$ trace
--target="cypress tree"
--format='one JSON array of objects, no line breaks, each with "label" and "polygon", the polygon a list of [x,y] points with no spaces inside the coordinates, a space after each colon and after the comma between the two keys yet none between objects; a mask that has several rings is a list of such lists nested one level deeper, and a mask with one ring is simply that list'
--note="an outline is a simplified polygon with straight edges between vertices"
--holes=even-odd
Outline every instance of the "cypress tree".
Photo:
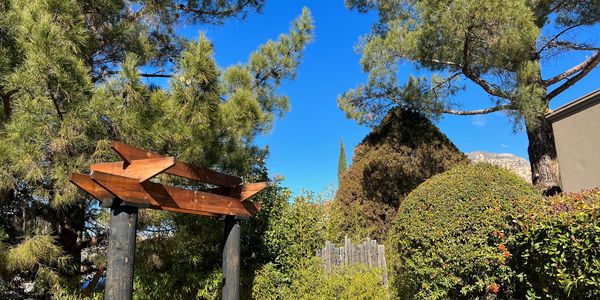
[{"label": "cypress tree", "polygon": [[346,174],[340,182],[332,207],[332,220],[331,231],[333,240],[341,240],[345,234],[356,240],[368,237],[384,240],[401,202],[408,193],[431,176],[440,173],[465,160],[465,156],[455,146],[437,127],[424,116],[417,112],[395,108],[390,111],[379,125],[372,130],[355,149],[352,162]]},{"label": "cypress tree", "polygon": [[343,142],[343,138],[340,138],[340,149],[338,167],[338,182],[342,180],[341,179],[343,175],[347,170],[347,160],[346,158],[345,147]]}]

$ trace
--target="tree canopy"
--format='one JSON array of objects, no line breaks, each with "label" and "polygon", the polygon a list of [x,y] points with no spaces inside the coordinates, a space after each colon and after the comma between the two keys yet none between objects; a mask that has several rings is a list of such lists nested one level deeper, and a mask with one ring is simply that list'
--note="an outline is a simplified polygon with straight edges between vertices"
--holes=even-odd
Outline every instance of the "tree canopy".
[{"label": "tree canopy", "polygon": [[[338,100],[339,106],[351,117],[362,123],[372,124],[381,118],[389,108],[396,106],[416,109],[435,119],[443,114],[471,115],[505,111],[515,122],[516,128],[525,127],[530,143],[529,151],[534,183],[546,189],[558,185],[558,171],[551,127],[543,115],[549,111],[550,101],[583,78],[600,63],[600,45],[579,35],[600,22],[600,3],[596,1],[528,1],[522,0],[498,1],[385,0],[381,1],[347,0],[347,7],[363,12],[377,10],[379,18],[371,33],[364,37],[361,47],[363,69],[369,73],[367,82],[343,94]],[[583,61],[559,74],[548,74],[543,67],[557,57],[574,52],[590,55]],[[412,76],[404,83],[399,82],[399,73],[404,62],[412,63],[416,68],[433,71],[431,76]],[[481,99],[458,99],[467,81],[483,91]],[[482,109],[464,110],[460,107],[466,102],[479,104]]]},{"label": "tree canopy", "polygon": [[[44,245],[41,249],[59,248],[56,252],[29,252],[36,268],[12,268],[24,276],[12,276],[13,280],[33,278],[42,265],[59,276],[51,285],[56,286],[78,277],[80,262],[86,267],[99,267],[92,262],[80,259],[82,253],[106,241],[105,219],[95,203],[67,180],[73,170],[85,172],[91,163],[115,159],[109,148],[109,140],[116,140],[176,157],[196,165],[210,167],[240,176],[247,180],[266,179],[264,164],[267,151],[252,144],[255,137],[270,130],[272,122],[288,110],[288,97],[277,92],[283,80],[294,78],[304,49],[312,38],[313,28],[310,12],[306,9],[293,23],[289,33],[267,42],[250,55],[246,63],[220,69],[215,61],[211,42],[202,34],[195,40],[185,40],[177,35],[174,27],[187,21],[194,23],[219,23],[234,17],[243,17],[250,11],[260,10],[265,1],[124,1],[2,0],[0,7],[0,93],[4,106],[0,121],[0,191],[1,227],[7,235],[4,245],[16,251],[30,245]],[[195,221],[171,215],[148,213],[140,227],[141,232],[149,228],[157,232],[186,232],[186,226],[194,227]],[[162,88],[145,79],[164,77],[169,87]],[[58,265],[62,256],[70,259],[68,271]],[[13,291],[20,293],[18,283],[14,282]],[[166,177],[158,180],[174,180]],[[176,243],[171,247],[184,246]]]}]

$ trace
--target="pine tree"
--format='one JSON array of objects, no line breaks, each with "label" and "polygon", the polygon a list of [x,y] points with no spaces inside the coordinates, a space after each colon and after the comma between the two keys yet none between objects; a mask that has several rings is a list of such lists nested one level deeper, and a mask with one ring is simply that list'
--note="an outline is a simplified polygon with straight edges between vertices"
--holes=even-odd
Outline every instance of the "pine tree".
[{"label": "pine tree", "polygon": [[[364,0],[346,0],[347,6],[363,12],[377,10],[380,18],[373,30],[364,40],[362,66],[370,74],[367,83],[347,92],[339,98],[339,104],[350,116],[365,124],[382,118],[388,108],[394,106],[416,109],[434,118],[442,114],[473,115],[504,111],[515,121],[516,129],[524,128],[529,140],[528,152],[531,164],[533,182],[543,190],[552,191],[559,187],[559,172],[551,124],[544,116],[549,110],[549,102],[590,73],[600,62],[600,46],[579,33],[590,30],[600,23],[600,3],[596,1],[531,1],[519,0],[501,1],[465,0],[455,1],[409,0],[405,1],[389,0],[376,1]],[[484,92],[482,98],[490,97],[489,101],[475,99],[492,105],[486,108],[473,110],[461,110],[454,97],[465,85],[468,81]],[[558,74],[548,74],[544,66],[569,53],[581,53],[589,55],[584,61]],[[419,69],[424,68],[433,71],[432,77],[412,77],[404,84],[399,83],[397,74],[404,62],[412,63]]]},{"label": "pine tree", "polygon": [[346,157],[345,148],[343,141],[343,138],[340,138],[340,149],[338,167],[338,182],[340,182],[342,177],[347,170],[347,161]]},{"label": "pine tree", "polygon": [[[94,262],[91,247],[106,243],[105,215],[97,206],[97,201],[84,194],[67,180],[72,170],[87,174],[89,165],[96,162],[119,159],[109,149],[109,140],[118,140],[142,148],[171,155],[193,164],[214,168],[252,180],[253,176],[266,177],[263,161],[267,153],[253,144],[254,136],[268,132],[274,119],[288,111],[288,97],[277,92],[283,80],[294,78],[305,47],[312,37],[313,28],[310,13],[306,8],[293,24],[289,34],[282,34],[276,41],[268,41],[251,54],[247,63],[220,69],[214,60],[212,43],[201,35],[195,40],[184,40],[176,34],[175,27],[187,23],[220,23],[229,18],[244,17],[251,11],[260,10],[265,1],[189,1],[185,5],[175,1],[141,2],[54,0],[0,0],[0,94],[4,108],[0,117],[0,229],[7,234],[2,244],[9,250],[5,259],[13,281],[6,282],[11,292],[27,298],[17,280],[47,279],[46,286],[65,287],[70,282],[78,286],[80,267],[93,271],[102,261]],[[219,245],[196,235],[188,228],[196,228],[198,221],[167,213],[143,212],[139,232],[170,232],[175,239],[163,239],[155,245],[170,248],[168,255],[176,255],[185,244],[176,241],[192,240],[205,247]],[[169,81],[169,88],[160,88],[147,80],[159,77]],[[48,292],[40,281],[37,298]],[[213,261],[214,253],[205,252],[202,259]],[[15,263],[24,255],[29,259],[27,264]],[[81,260],[82,250],[86,252],[86,260]],[[161,275],[182,277],[186,274]],[[203,221],[213,227],[218,223]],[[176,287],[171,292],[184,293]],[[177,261],[189,265],[190,261]]]}]

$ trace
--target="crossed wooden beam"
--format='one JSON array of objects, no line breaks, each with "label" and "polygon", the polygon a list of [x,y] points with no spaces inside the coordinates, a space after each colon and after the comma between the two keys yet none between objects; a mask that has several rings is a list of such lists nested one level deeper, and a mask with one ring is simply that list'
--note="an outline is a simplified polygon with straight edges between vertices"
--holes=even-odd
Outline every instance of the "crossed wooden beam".
[{"label": "crossed wooden beam", "polygon": [[[90,165],[91,175],[87,175],[76,173],[71,174],[70,181],[89,194],[100,201],[102,207],[113,207],[122,201],[124,205],[200,215],[210,217],[233,216],[244,219],[248,218],[260,210],[260,205],[247,200],[268,186],[265,182],[242,184],[241,178],[214,171],[209,169],[190,165],[174,158],[135,148],[119,142],[112,142],[111,147],[124,161],[101,163]],[[161,172],[213,185],[219,187],[201,191],[169,186],[149,181]]]}]

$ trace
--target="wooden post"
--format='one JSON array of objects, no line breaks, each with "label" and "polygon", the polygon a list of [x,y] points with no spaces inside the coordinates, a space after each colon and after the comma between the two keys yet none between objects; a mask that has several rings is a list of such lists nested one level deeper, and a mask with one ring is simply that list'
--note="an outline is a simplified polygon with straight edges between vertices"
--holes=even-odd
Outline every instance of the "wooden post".
[{"label": "wooden post", "polygon": [[225,220],[223,259],[223,276],[224,284],[222,294],[222,300],[239,300],[240,296],[240,265],[241,239],[240,220],[233,216],[227,216]]},{"label": "wooden post", "polygon": [[105,295],[105,300],[132,300],[135,249],[136,239],[136,229],[138,214],[138,208],[136,207],[122,205],[112,208],[109,224],[109,245],[107,261],[107,273]]}]

